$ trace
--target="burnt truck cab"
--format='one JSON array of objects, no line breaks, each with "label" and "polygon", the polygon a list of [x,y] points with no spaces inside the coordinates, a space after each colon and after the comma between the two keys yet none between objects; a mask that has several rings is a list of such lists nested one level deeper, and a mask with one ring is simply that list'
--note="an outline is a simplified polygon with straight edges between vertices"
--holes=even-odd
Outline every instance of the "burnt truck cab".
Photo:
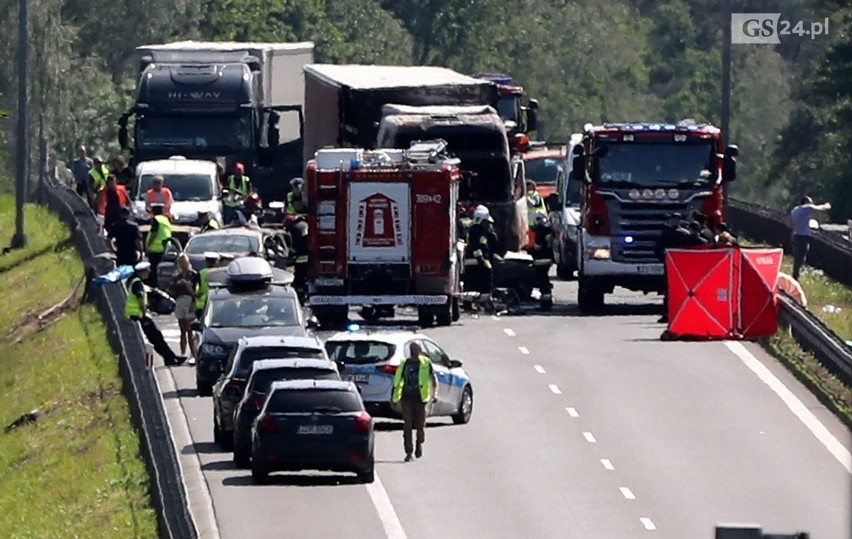
[{"label": "burnt truck cab", "polygon": [[383,107],[383,115],[377,138],[377,147],[408,148],[412,141],[438,139],[447,141],[447,151],[459,160],[464,177],[460,187],[459,199],[465,206],[482,204],[487,206],[495,221],[495,229],[504,249],[508,251],[518,251],[527,243],[528,224],[523,161],[511,155],[503,121],[491,106],[411,106],[390,104]]},{"label": "burnt truck cab", "polygon": [[580,183],[581,196],[577,256],[579,282],[578,301],[580,309],[585,312],[602,306],[605,294],[612,292],[615,286],[646,292],[662,292],[665,288],[664,265],[657,247],[668,216],[676,211],[687,218],[694,210],[706,215],[712,226],[723,220],[723,200],[726,184],[735,178],[736,146],[724,148],[720,130],[712,125],[684,121],[677,124],[635,124],[617,123],[585,126],[582,143],[572,149],[571,180]]},{"label": "burnt truck cab", "polygon": [[476,78],[489,81],[495,84],[497,93],[495,108],[504,122],[507,133],[511,137],[517,134],[528,134],[537,131],[539,102],[531,98],[525,106],[523,102],[526,93],[523,86],[515,85],[512,78],[503,74],[481,73],[473,76]]}]

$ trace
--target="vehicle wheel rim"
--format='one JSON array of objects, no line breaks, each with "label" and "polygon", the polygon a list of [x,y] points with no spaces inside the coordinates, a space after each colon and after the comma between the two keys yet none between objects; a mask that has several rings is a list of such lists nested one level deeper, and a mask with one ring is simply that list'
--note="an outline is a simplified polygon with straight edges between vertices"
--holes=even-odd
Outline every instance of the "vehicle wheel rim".
[{"label": "vehicle wheel rim", "polygon": [[472,397],[469,391],[466,391],[464,394],[462,404],[462,415],[467,419],[469,418],[472,412]]}]

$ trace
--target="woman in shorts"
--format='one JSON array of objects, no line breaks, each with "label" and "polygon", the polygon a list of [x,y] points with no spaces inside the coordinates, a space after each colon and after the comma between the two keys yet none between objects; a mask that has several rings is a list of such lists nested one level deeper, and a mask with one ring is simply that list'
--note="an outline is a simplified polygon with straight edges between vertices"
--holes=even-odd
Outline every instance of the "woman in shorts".
[{"label": "woman in shorts", "polygon": [[188,256],[183,253],[177,259],[179,271],[171,287],[171,291],[176,302],[175,313],[180,329],[180,345],[181,355],[185,356],[188,343],[194,357],[195,355],[191,335],[190,324],[195,318],[195,303],[196,291],[199,280],[199,275],[191,266]]}]

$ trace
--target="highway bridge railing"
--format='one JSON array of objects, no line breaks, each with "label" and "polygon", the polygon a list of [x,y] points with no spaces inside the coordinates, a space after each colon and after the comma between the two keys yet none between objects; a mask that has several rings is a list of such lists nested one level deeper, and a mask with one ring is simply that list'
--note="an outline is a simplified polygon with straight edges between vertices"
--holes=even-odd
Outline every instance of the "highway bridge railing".
[{"label": "highway bridge railing", "polygon": [[[145,344],[139,324],[126,320],[123,314],[126,292],[122,284],[108,284],[86,291],[98,306],[107,329],[109,341],[118,358],[120,375],[123,382],[123,392],[128,401],[132,420],[139,436],[141,453],[149,474],[149,490],[158,520],[159,536],[164,539],[196,539],[198,535],[189,507],[177,453],[174,446],[166,413],[152,369],[145,365]],[[99,226],[87,203],[65,186],[47,182],[40,185],[39,198],[72,229],[74,242],[90,275],[107,273],[114,268],[114,261],[109,257],[106,243],[99,230]]]}]

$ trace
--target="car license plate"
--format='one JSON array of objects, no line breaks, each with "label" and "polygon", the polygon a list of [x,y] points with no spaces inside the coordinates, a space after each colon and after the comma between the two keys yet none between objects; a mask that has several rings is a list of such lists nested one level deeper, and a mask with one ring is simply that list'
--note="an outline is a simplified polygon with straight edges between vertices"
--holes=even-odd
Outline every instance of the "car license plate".
[{"label": "car license plate", "polygon": [[639,274],[658,275],[663,275],[664,271],[663,266],[637,266],[637,270]]},{"label": "car license plate", "polygon": [[333,425],[301,425],[298,430],[298,434],[313,435],[327,435],[333,433]]},{"label": "car license plate", "polygon": [[347,375],[347,380],[357,383],[367,383],[369,380],[369,374],[351,374]]}]

